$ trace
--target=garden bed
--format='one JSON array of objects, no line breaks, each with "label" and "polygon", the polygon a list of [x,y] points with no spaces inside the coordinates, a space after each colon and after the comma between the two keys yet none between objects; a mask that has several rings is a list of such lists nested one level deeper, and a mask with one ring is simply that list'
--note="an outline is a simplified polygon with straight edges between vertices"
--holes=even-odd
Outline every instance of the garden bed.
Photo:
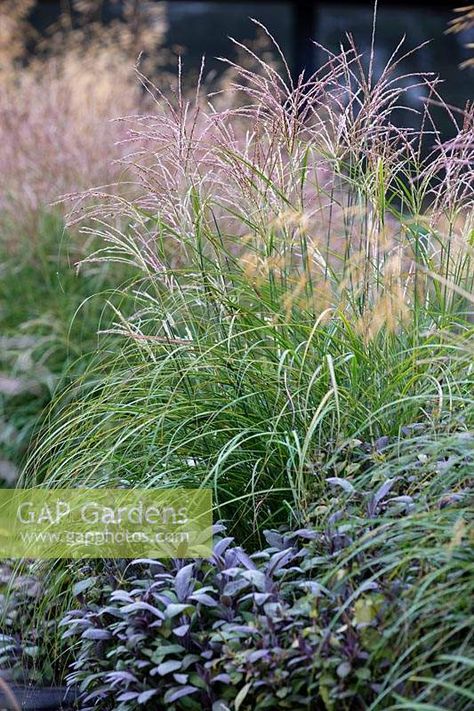
[{"label": "garden bed", "polygon": [[[36,359],[56,374],[56,342],[60,365],[74,342],[68,321],[78,324],[76,356],[83,361],[83,331],[94,337],[93,356],[57,375],[54,399],[41,428],[36,427],[20,483],[26,488],[106,490],[212,490],[214,541],[203,557],[191,560],[185,547],[160,561],[155,547],[149,555],[101,553],[79,561],[63,557],[0,571],[2,620],[0,667],[10,669],[14,695],[23,709],[69,708],[78,687],[80,711],[263,711],[446,708],[464,711],[472,700],[473,597],[474,329],[474,107],[461,112],[456,138],[446,141],[432,126],[428,98],[419,132],[397,126],[393,117],[409,91],[424,83],[427,96],[438,96],[436,79],[427,76],[397,79],[402,45],[377,78],[350,44],[302,86],[294,86],[288,67],[281,72],[249,50],[244,66],[231,65],[234,94],[210,107],[202,85],[189,101],[181,83],[169,100],[140,76],[156,103],[156,112],[120,121],[130,140],[130,153],[121,164],[134,187],[123,195],[95,193],[75,201],[70,229],[80,221],[89,240],[81,268],[96,279],[106,262],[109,276],[97,298],[101,316],[72,301],[56,340],[46,339],[28,360],[12,348],[8,369],[32,369]],[[20,432],[27,411],[10,391],[5,411]],[[7,455],[20,464],[26,434]],[[17,293],[7,280],[3,289],[12,300]],[[9,339],[19,330],[12,320]]]}]

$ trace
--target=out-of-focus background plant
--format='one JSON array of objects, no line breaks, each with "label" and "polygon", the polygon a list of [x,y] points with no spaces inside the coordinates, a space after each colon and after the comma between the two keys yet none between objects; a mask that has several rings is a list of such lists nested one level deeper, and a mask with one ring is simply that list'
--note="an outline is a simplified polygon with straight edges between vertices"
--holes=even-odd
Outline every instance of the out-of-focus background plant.
[{"label": "out-of-focus background plant", "polygon": [[[456,9],[457,16],[452,20],[450,22],[448,32],[455,33],[457,34],[472,30],[474,26],[474,5],[462,7]],[[470,57],[461,63],[461,68],[474,67],[474,58]],[[465,45],[471,52],[474,48],[474,43],[470,42]]]}]

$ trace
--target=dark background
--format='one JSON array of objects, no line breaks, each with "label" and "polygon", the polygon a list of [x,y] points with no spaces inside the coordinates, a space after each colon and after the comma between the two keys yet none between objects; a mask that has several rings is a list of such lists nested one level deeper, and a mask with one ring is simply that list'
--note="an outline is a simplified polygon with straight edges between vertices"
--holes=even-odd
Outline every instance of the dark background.
[{"label": "dark background", "polygon": [[[293,2],[234,2],[226,0],[222,2],[164,2],[167,29],[164,44],[168,52],[167,69],[173,71],[178,53],[183,57],[186,75],[189,81],[198,73],[202,56],[206,55],[206,76],[208,80],[217,79],[225,66],[217,58],[221,56],[235,59],[236,53],[229,36],[241,41],[255,41],[257,30],[248,18],[257,18],[269,29],[285,52],[295,73],[310,62],[316,67],[322,56],[311,44],[308,38],[312,37],[331,50],[337,50],[347,33],[352,34],[360,51],[369,54],[372,33],[373,3],[354,0],[343,3],[297,1]],[[417,0],[410,4],[380,0],[377,19],[375,74],[382,70],[402,36],[406,36],[404,52],[430,40],[429,44],[412,55],[399,69],[404,72],[433,72],[440,75],[445,82],[442,90],[444,99],[451,105],[462,107],[472,98],[474,72],[472,68],[460,70],[459,66],[471,55],[465,44],[473,41],[473,33],[447,34],[448,22],[452,20],[457,2],[429,2]],[[31,25],[40,33],[46,33],[66,7],[74,19],[75,0],[37,0],[30,16]],[[104,24],[121,17],[124,0],[97,0],[98,15]],[[298,22],[295,6],[306,6],[306,18],[312,14],[308,8],[314,7],[314,27],[303,18]],[[411,107],[416,108],[424,89],[418,89],[407,94],[406,100]],[[416,123],[416,117],[409,112],[398,114],[397,121],[411,124]],[[449,120],[437,117],[445,133],[450,134]],[[36,44],[31,44],[30,51],[35,54]],[[131,0],[139,4],[142,0]]]},{"label": "dark background", "polygon": [[[185,56],[188,72],[197,69],[204,53],[209,71],[222,71],[222,65],[214,58],[232,55],[232,47],[228,38],[229,34],[239,40],[252,40],[255,36],[255,29],[249,21],[251,17],[258,19],[270,30],[294,65],[295,54],[302,49],[299,43],[307,43],[306,37],[295,36],[294,2],[226,2],[174,1],[166,3],[166,13],[168,24],[166,43],[169,48]],[[473,72],[459,72],[458,66],[470,56],[465,44],[473,39],[472,33],[446,34],[448,23],[453,17],[453,8],[463,2],[428,2],[420,0],[408,4],[383,0],[379,3],[376,41],[378,66],[382,66],[388,59],[401,37],[406,34],[406,48],[412,48],[427,40],[432,42],[417,53],[408,62],[411,71],[438,71],[449,83],[449,99],[460,105],[472,96]],[[360,49],[367,51],[370,46],[372,27],[373,3],[360,1],[343,3],[315,2],[316,27],[307,29],[307,34],[330,49],[336,50],[347,31],[353,34]],[[41,32],[55,22],[65,5],[73,7],[73,3],[62,0],[38,0],[31,16],[31,23]],[[121,0],[98,1],[104,22],[120,16]]]}]

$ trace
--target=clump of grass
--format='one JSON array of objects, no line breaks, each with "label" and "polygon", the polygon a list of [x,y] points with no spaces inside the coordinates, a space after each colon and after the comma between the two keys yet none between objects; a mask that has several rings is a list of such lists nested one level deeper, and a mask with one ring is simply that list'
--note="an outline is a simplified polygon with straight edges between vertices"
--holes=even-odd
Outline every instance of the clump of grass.
[{"label": "clump of grass", "polygon": [[[104,208],[85,210],[91,225],[84,232],[102,237],[105,246],[85,261],[124,261],[137,269],[141,280],[126,294],[136,307],[131,319],[116,311],[114,333],[123,336],[123,345],[108,364],[110,373],[95,372],[90,387],[80,389],[80,407],[58,404],[57,418],[39,447],[32,471],[38,480],[54,486],[73,480],[88,485],[168,486],[181,484],[213,487],[220,515],[231,519],[243,536],[258,533],[264,525],[304,518],[308,505],[320,495],[325,470],[320,464],[322,453],[335,457],[355,437],[372,443],[386,435],[402,443],[402,428],[421,424],[435,441],[446,433],[468,430],[472,424],[472,351],[472,302],[473,110],[455,114],[446,107],[457,130],[456,138],[444,143],[430,115],[430,100],[441,101],[434,76],[400,77],[403,58],[401,44],[379,78],[373,76],[372,59],[367,70],[353,44],[338,55],[328,54],[326,63],[313,77],[294,80],[258,58],[260,73],[233,65],[237,79],[231,88],[246,100],[236,108],[219,112],[200,100],[186,101],[179,84],[173,102],[142,76],[143,83],[156,102],[156,113],[131,120],[130,137],[136,149],[124,163],[134,172],[142,192],[135,201],[108,199]],[[391,119],[409,87],[420,86],[426,95],[418,131],[397,127]],[[112,214],[128,225],[123,230],[109,220]]]}]

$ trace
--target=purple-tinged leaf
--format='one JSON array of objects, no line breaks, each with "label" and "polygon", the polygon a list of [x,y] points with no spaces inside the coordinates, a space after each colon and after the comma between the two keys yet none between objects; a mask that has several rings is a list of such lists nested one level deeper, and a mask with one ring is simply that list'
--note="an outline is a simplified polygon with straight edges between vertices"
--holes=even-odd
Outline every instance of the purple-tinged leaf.
[{"label": "purple-tinged leaf", "polygon": [[166,619],[171,619],[176,616],[182,614],[186,611],[190,611],[194,608],[191,605],[182,603],[171,603],[166,607],[165,613]]},{"label": "purple-tinged leaf", "polygon": [[250,583],[248,580],[242,578],[230,581],[225,586],[223,592],[224,595],[232,596],[237,594],[248,587]]},{"label": "purple-tinged leaf", "polygon": [[173,634],[179,637],[183,637],[184,636],[189,632],[190,626],[189,624],[183,624],[173,629]]},{"label": "purple-tinged leaf", "polygon": [[281,602],[269,602],[264,605],[264,609],[265,613],[268,617],[272,619],[280,617],[282,612],[282,607]]},{"label": "purple-tinged leaf", "polygon": [[346,479],[338,477],[331,477],[326,479],[327,483],[328,483],[332,486],[338,486],[342,488],[346,493],[351,494],[355,492],[355,489],[351,482]]},{"label": "purple-tinged leaf", "polygon": [[194,654],[185,654],[182,661],[182,666],[183,670],[188,668],[191,665],[196,662],[199,662],[200,657],[198,655]]},{"label": "purple-tinged leaf", "polygon": [[230,545],[233,543],[234,539],[231,537],[227,537],[218,541],[214,546],[213,552],[214,556],[222,556]]},{"label": "purple-tinged leaf", "polygon": [[269,651],[267,650],[256,650],[247,655],[246,660],[246,661],[250,663],[254,663],[259,660],[265,658],[269,658]]},{"label": "purple-tinged leaf", "polygon": [[142,705],[146,703],[154,696],[158,693],[158,689],[150,689],[140,693],[137,699],[138,704]]},{"label": "purple-tinged leaf", "polygon": [[255,570],[256,566],[249,556],[248,556],[240,547],[236,549],[236,556],[238,560],[246,569],[251,570]]},{"label": "purple-tinged leaf", "polygon": [[230,711],[230,707],[225,701],[221,700],[218,700],[213,703],[212,707],[212,711]]},{"label": "purple-tinged leaf", "polygon": [[198,591],[194,593],[188,598],[192,601],[196,602],[208,607],[215,607],[217,604],[216,600],[206,593],[202,593]]},{"label": "purple-tinged leaf", "polygon": [[292,539],[298,537],[307,540],[313,540],[317,538],[317,535],[315,531],[308,529],[299,529],[295,531],[287,538]]},{"label": "purple-tinged leaf", "polygon": [[145,660],[134,660],[134,667],[138,669],[142,669],[146,668],[150,666],[150,662]]},{"label": "purple-tinged leaf", "polygon": [[267,574],[269,577],[273,576],[276,572],[282,568],[289,562],[295,558],[295,552],[291,549],[288,549],[277,552],[271,558],[270,562],[267,569]]},{"label": "purple-tinged leaf", "polygon": [[145,611],[149,612],[163,621],[166,618],[162,611],[148,603],[142,601],[138,601],[131,604],[127,605],[122,608],[122,612],[125,614],[129,614],[134,612]]},{"label": "purple-tinged leaf", "polygon": [[123,702],[134,700],[138,698],[139,696],[139,692],[130,691],[126,691],[126,692],[121,693],[117,698],[118,701]]},{"label": "purple-tinged leaf", "polygon": [[302,589],[306,589],[310,591],[313,596],[318,597],[324,595],[330,597],[331,595],[330,591],[325,587],[315,581],[306,580],[308,581],[303,581],[298,583],[298,587]]},{"label": "purple-tinged leaf", "polygon": [[272,594],[268,593],[253,593],[253,598],[256,604],[258,605],[262,605],[268,601]]},{"label": "purple-tinged leaf", "polygon": [[72,594],[76,597],[80,596],[87,590],[95,585],[97,578],[95,577],[89,577],[89,578],[81,580],[74,584],[72,588]]},{"label": "purple-tinged leaf", "polygon": [[231,632],[235,634],[242,635],[253,634],[257,632],[256,628],[249,625],[231,624],[225,625],[225,631]]},{"label": "purple-tinged leaf", "polygon": [[347,661],[342,661],[338,666],[336,671],[338,676],[342,679],[346,678],[350,673],[351,673],[352,669],[351,663]]},{"label": "purple-tinged leaf", "polygon": [[157,661],[162,659],[169,654],[180,654],[185,651],[183,646],[179,644],[160,644],[155,651],[153,655],[153,661]]},{"label": "purple-tinged leaf", "polygon": [[218,522],[212,525],[212,532],[213,536],[217,535],[226,531],[226,528],[224,524]]},{"label": "purple-tinged leaf", "polygon": [[231,683],[231,678],[229,674],[225,673],[220,673],[211,679],[211,683],[222,683],[228,685]]},{"label": "purple-tinged leaf", "polygon": [[185,684],[187,683],[189,678],[189,674],[177,673],[176,672],[173,676],[174,680],[179,684]]},{"label": "purple-tinged leaf", "polygon": [[167,691],[164,697],[164,701],[167,705],[173,703],[179,699],[183,697],[188,696],[198,691],[197,687],[190,685],[183,685],[185,686],[173,687]]},{"label": "purple-tinged leaf", "polygon": [[389,479],[383,483],[381,487],[377,491],[374,495],[373,500],[375,507],[381,502],[390,491],[394,484],[398,479],[398,477],[393,477],[395,478]]},{"label": "purple-tinged leaf", "polygon": [[386,449],[389,445],[390,443],[390,439],[388,436],[384,435],[377,439],[374,444],[375,449],[377,452],[381,452]]},{"label": "purple-tinged leaf", "polygon": [[131,683],[137,683],[137,678],[130,672],[122,670],[124,671],[114,671],[107,674],[105,678],[107,682],[113,686],[118,683],[124,683],[122,682]]},{"label": "purple-tinged leaf", "polygon": [[136,559],[131,562],[131,565],[140,565],[138,566],[148,565],[154,568],[158,568],[157,567],[161,570],[165,569],[163,565],[159,560],[147,558],[139,558],[141,559]]},{"label": "purple-tinged leaf", "polygon": [[266,592],[267,583],[267,579],[265,575],[262,571],[256,570],[247,570],[242,573],[242,576],[250,581],[253,586],[257,588],[261,592]]},{"label": "purple-tinged leaf", "polygon": [[111,632],[105,629],[93,628],[89,628],[84,631],[81,635],[83,639],[96,640],[96,641],[103,640],[109,640],[112,636]]},{"label": "purple-tinged leaf", "polygon": [[193,576],[195,565],[192,563],[185,566],[178,571],[175,580],[175,589],[179,602],[185,601],[192,591],[194,586]]},{"label": "purple-tinged leaf", "polygon": [[270,531],[266,530],[268,531],[264,531],[264,536],[270,546],[276,548],[280,550],[287,547],[286,541],[285,537],[278,533],[274,531]]},{"label": "purple-tinged leaf", "polygon": [[116,601],[128,603],[132,602],[133,599],[130,593],[123,590],[116,590],[111,593],[111,600]]},{"label": "purple-tinged leaf", "polygon": [[158,675],[163,676],[170,673],[181,669],[182,662],[177,660],[169,660],[161,663],[156,669]]},{"label": "purple-tinged leaf", "polygon": [[340,510],[339,510],[330,515],[330,516],[328,520],[328,526],[332,526],[344,517],[344,512]]}]

